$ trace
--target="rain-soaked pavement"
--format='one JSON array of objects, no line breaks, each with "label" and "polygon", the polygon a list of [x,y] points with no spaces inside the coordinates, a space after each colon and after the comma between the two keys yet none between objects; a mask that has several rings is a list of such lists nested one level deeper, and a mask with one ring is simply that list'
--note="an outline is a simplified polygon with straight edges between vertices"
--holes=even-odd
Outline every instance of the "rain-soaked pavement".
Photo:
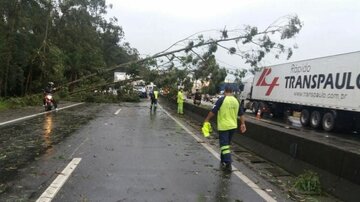
[{"label": "rain-soaked pavement", "polygon": [[[74,157],[82,160],[52,201],[262,201],[271,200],[288,201],[286,195],[264,180],[239,162],[234,162],[235,167],[241,169],[228,175],[219,169],[219,160],[202,145],[218,151],[218,147],[196,140],[189,132],[201,137],[198,130],[181,121],[182,117],[174,116],[184,127],[175,122],[162,108],[158,108],[156,112],[150,112],[147,100],[140,103],[104,104],[84,104],[68,109],[41,115],[33,118],[6,125],[0,127],[1,134],[0,161],[0,201],[29,201],[36,201],[57,176],[63,175],[62,171]],[[238,177],[245,175],[255,183],[245,182]]]},{"label": "rain-soaked pavement", "polygon": [[[61,143],[67,137],[72,134],[94,117],[95,114],[101,110],[100,107],[89,107],[78,105],[75,113],[71,110],[64,110],[54,111],[47,113],[43,113],[43,107],[29,107],[22,110],[11,110],[0,113],[1,126],[0,127],[0,202],[3,199],[19,199],[26,198],[28,189],[22,192],[24,186],[18,183],[22,173],[28,174],[27,170],[33,161],[37,161],[42,157],[51,156],[54,152],[54,145]],[[24,117],[35,114],[37,116],[12,123],[2,124],[11,120]],[[68,103],[62,105],[62,107],[71,105]],[[31,175],[37,175],[35,170]]]}]

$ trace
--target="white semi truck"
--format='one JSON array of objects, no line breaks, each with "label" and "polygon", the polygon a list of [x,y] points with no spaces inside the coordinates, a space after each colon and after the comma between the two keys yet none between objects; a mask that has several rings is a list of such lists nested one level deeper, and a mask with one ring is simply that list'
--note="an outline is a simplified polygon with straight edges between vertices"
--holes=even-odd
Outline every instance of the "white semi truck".
[{"label": "white semi truck", "polygon": [[360,128],[360,51],[300,61],[272,66],[262,68],[260,72],[256,72],[252,82],[244,82],[244,89],[240,95],[240,99],[245,103],[246,108],[250,109],[255,113],[269,112],[275,116],[280,116],[287,112],[296,111],[301,112],[300,121],[303,126],[309,126],[313,128],[321,128],[326,131],[331,131],[335,128],[352,127],[356,127]]}]

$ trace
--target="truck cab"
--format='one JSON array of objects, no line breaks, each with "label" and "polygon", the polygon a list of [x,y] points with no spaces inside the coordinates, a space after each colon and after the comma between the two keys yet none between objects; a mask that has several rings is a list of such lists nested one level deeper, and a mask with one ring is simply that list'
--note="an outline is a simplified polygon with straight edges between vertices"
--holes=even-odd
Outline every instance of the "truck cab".
[{"label": "truck cab", "polygon": [[251,104],[252,104],[251,100],[251,96],[253,80],[254,77],[253,76],[244,80],[242,86],[240,88],[240,94],[237,95],[237,97],[241,104],[243,104],[245,109],[251,109]]}]

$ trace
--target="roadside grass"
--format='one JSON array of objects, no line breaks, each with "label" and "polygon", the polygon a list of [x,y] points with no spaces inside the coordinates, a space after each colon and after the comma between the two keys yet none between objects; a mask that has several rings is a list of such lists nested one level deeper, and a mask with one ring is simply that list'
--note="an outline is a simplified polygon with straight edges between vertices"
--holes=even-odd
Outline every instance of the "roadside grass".
[{"label": "roadside grass", "polygon": [[27,106],[31,106],[40,105],[38,104],[42,102],[42,95],[38,94],[33,94],[35,95],[30,95],[22,97],[13,97],[6,99],[1,99],[0,102],[0,111],[3,110],[17,108]]},{"label": "roadside grass", "polygon": [[315,172],[310,170],[306,170],[292,181],[292,186],[289,190],[289,195],[291,199],[298,201],[322,201],[323,197],[327,195],[326,193],[322,192],[321,184],[319,175]]},{"label": "roadside grass", "polygon": [[4,110],[9,108],[9,103],[4,100],[0,100],[0,111]]},{"label": "roadside grass", "polygon": [[305,171],[305,172],[297,177],[294,184],[294,188],[299,192],[304,194],[313,195],[317,195],[321,194],[321,186],[320,179],[318,174],[312,171],[308,170]]}]

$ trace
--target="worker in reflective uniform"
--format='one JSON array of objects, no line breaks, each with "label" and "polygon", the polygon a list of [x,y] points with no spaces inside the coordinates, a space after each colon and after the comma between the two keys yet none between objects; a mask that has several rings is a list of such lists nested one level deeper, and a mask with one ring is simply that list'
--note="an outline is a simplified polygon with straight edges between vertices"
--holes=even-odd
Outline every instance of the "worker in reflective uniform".
[{"label": "worker in reflective uniform", "polygon": [[155,87],[152,92],[150,94],[151,104],[150,108],[151,110],[154,105],[154,110],[157,106],[158,97],[159,93],[158,91]]},{"label": "worker in reflective uniform", "polygon": [[182,88],[180,88],[177,95],[177,102],[178,106],[177,113],[179,114],[183,114],[183,105],[184,99],[182,91]]},{"label": "worker in reflective uniform", "polygon": [[238,116],[240,116],[239,120],[240,126],[240,132],[243,133],[247,130],[246,129],[244,114],[244,109],[240,105],[238,100],[233,95],[231,86],[226,86],[225,89],[224,96],[218,99],[213,108],[208,114],[204,122],[209,122],[211,118],[217,114],[217,128],[219,136],[219,140],[221,152],[221,165],[223,169],[227,171],[231,171],[232,167],[231,166],[231,140],[233,135],[236,131],[238,127]]}]

